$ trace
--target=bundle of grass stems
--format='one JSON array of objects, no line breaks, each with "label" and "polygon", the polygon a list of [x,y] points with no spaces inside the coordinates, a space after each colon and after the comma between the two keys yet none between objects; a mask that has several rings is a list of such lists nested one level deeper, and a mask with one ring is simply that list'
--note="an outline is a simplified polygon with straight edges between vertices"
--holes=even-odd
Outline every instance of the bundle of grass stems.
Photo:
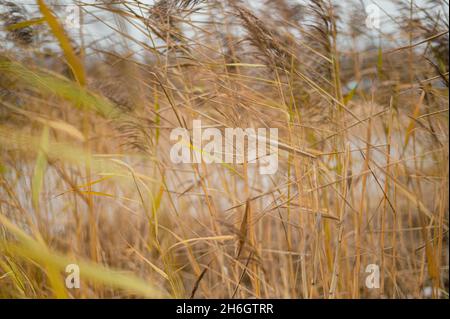
[{"label": "bundle of grass stems", "polygon": [[[378,27],[365,12],[370,2],[318,0],[293,1],[193,0],[38,1],[27,4],[2,0],[0,42],[0,298],[448,298],[449,121],[448,116],[448,0],[402,0],[376,3]],[[172,163],[170,132],[179,127],[191,130],[194,119],[200,119],[206,128],[277,128],[280,146],[276,174],[260,175],[255,163]],[[80,271],[80,288],[66,286],[67,266],[76,264]],[[376,269],[376,283],[366,280]]]}]

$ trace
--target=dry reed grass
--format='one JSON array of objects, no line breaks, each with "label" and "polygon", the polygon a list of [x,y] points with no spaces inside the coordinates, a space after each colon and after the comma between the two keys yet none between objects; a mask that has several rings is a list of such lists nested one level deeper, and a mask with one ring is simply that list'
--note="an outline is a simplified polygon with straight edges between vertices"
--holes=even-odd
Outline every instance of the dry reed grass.
[{"label": "dry reed grass", "polygon": [[[448,2],[436,0],[423,5],[415,1],[398,1],[399,17],[385,16],[396,28],[375,33],[366,28],[360,4],[346,1],[337,6],[328,1],[312,0],[298,5],[286,0],[267,1],[252,8],[246,1],[205,1],[160,0],[151,5],[136,1],[97,1],[92,4],[75,3],[81,8],[81,28],[69,33],[58,16],[58,7],[39,0],[34,15],[12,2],[2,1],[5,42],[0,47],[0,298],[99,298],[108,297],[239,298],[448,298],[448,16]],[[169,130],[180,126],[188,128],[195,118],[213,127],[277,127],[286,149],[280,151],[278,172],[271,176],[259,175],[253,165],[192,164],[176,165],[169,160]],[[104,46],[89,39],[88,19],[96,19],[99,12],[109,17],[100,21],[112,32]],[[65,265],[76,262],[81,268],[82,289],[67,289],[64,285]],[[381,274],[379,290],[365,287],[366,267],[370,263],[379,265]]]}]

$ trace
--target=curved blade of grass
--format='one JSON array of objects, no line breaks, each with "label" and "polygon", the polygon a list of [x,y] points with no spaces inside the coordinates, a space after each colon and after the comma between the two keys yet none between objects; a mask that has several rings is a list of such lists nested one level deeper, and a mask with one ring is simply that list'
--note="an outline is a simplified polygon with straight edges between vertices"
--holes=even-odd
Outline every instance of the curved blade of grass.
[{"label": "curved blade of grass", "polygon": [[86,79],[84,69],[81,61],[75,53],[65,32],[63,28],[49,8],[43,0],[38,0],[39,9],[47,22],[52,32],[57,39],[64,53],[66,59],[75,77],[80,85],[83,86],[86,84]]},{"label": "curved blade of grass", "polygon": [[55,95],[73,103],[77,107],[91,109],[96,111],[105,117],[113,117],[118,115],[118,111],[114,108],[114,105],[105,98],[95,94],[57,74],[39,69],[35,70],[32,70],[17,62],[13,62],[5,60],[0,60],[0,70],[1,72],[11,76],[16,77],[24,82],[23,85],[26,85],[40,95],[50,94]]},{"label": "curved blade of grass", "polygon": [[50,127],[55,130],[63,132],[68,135],[80,141],[86,141],[83,135],[77,128],[70,124],[66,122],[58,120],[52,120],[44,118],[37,114],[24,110],[4,101],[1,101],[2,104],[11,110],[17,113],[25,116],[29,119],[40,123]]},{"label": "curved blade of grass", "polygon": [[173,249],[178,246],[187,244],[188,243],[200,241],[222,241],[231,240],[235,239],[235,236],[229,235],[221,235],[223,236],[218,236],[202,237],[186,239],[176,243],[169,247],[168,250],[169,251]]},{"label": "curved blade of grass", "polygon": [[425,95],[425,91],[422,91],[419,100],[416,105],[414,110],[406,132],[404,144],[404,150],[407,147],[411,136],[415,128],[416,124],[416,120],[420,113],[420,109],[422,105]]},{"label": "curved blade of grass", "polygon": [[43,181],[44,176],[47,165],[47,161],[46,154],[48,152],[49,142],[49,130],[48,126],[44,126],[41,138],[41,142],[36,161],[32,182],[32,199],[33,207],[37,210],[39,206],[39,195],[42,187]]},{"label": "curved blade of grass", "polygon": [[9,24],[6,28],[6,30],[11,31],[17,30],[23,28],[35,25],[40,24],[46,21],[45,18],[37,18],[31,20],[23,21],[10,25]]},{"label": "curved blade of grass", "polygon": [[141,279],[132,275],[122,273],[116,270],[112,270],[106,267],[87,261],[79,259],[75,260],[56,252],[52,251],[31,237],[4,216],[0,214],[0,224],[4,226],[8,231],[17,236],[19,243],[6,242],[6,246],[14,253],[25,258],[29,258],[42,265],[49,265],[60,271],[64,271],[67,265],[75,262],[80,268],[80,273],[82,278],[90,280],[94,282],[121,289],[142,296],[152,298],[159,298],[168,297],[168,294],[161,288],[153,286]]}]

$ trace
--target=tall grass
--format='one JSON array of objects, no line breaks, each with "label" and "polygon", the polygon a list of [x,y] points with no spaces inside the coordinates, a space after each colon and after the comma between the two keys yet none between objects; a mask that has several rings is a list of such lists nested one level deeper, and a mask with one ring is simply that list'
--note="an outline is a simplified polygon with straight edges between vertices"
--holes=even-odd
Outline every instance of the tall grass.
[{"label": "tall grass", "polygon": [[[448,3],[444,1],[398,1],[388,6],[380,5],[381,29],[368,29],[361,2],[301,1],[274,0],[265,2],[225,0],[96,1],[91,3],[38,1],[34,7],[1,0],[3,29],[0,47],[0,298],[103,298],[107,297],[238,298],[448,298],[448,129]],[[278,128],[280,141],[279,168],[275,175],[259,175],[256,164],[174,164],[170,159],[170,130],[177,127],[191,128],[193,119],[201,119],[205,127]],[[65,268],[69,263],[80,265],[81,289],[70,289],[65,286]],[[79,28],[68,27],[62,14],[67,3],[79,9]],[[369,264],[380,267],[379,288],[369,289],[366,284]]]}]

